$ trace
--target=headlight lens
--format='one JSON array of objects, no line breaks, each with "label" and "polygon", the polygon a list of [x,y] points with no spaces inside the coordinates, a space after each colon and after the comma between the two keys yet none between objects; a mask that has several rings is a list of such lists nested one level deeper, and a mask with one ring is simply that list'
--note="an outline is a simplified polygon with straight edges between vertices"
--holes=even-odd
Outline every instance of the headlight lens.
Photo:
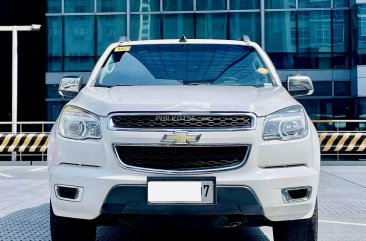
[{"label": "headlight lens", "polygon": [[263,139],[268,140],[274,139],[286,141],[291,140],[295,140],[303,138],[307,136],[308,130],[307,120],[306,116],[305,111],[301,106],[294,106],[287,108],[274,113],[266,117],[264,127]]},{"label": "headlight lens", "polygon": [[97,139],[101,138],[101,134],[100,121],[98,116],[94,114],[73,106],[66,106],[63,110],[60,119],[58,129],[60,135],[66,138],[82,140],[90,138]]}]

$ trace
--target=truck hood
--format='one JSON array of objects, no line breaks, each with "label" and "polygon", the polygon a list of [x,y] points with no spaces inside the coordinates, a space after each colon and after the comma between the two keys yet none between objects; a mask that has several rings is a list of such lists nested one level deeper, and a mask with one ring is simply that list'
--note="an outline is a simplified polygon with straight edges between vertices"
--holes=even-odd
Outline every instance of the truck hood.
[{"label": "truck hood", "polygon": [[116,112],[250,112],[260,116],[265,116],[279,110],[289,106],[299,104],[288,93],[283,87],[273,87],[261,88],[242,86],[117,86],[112,88],[96,87],[86,87],[68,104],[77,106],[92,112],[100,116],[106,116],[111,113]]}]

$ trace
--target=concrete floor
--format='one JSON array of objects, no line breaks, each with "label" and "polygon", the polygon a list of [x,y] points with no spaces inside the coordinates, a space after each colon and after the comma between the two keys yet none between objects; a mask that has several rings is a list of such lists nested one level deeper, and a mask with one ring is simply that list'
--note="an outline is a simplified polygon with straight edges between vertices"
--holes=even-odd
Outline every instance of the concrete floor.
[{"label": "concrete floor", "polygon": [[[49,195],[47,181],[48,177],[46,167],[42,166],[0,166],[0,241],[13,241],[50,240],[49,223]],[[322,166],[319,196],[319,241],[366,241],[366,166]],[[231,230],[147,230],[143,232],[117,227],[98,227],[97,234],[97,240],[119,241],[156,240],[163,241],[197,239],[215,241],[229,240],[264,241],[273,240],[272,229],[268,227],[258,228],[243,228]]]}]

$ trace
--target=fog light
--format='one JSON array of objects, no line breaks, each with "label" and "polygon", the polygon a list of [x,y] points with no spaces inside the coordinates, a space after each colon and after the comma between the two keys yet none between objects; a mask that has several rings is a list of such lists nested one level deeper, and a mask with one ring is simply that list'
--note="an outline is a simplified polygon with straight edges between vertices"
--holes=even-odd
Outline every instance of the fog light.
[{"label": "fog light", "polygon": [[299,187],[282,189],[282,193],[284,202],[289,203],[303,202],[308,201],[311,197],[312,189],[309,185],[309,187]]},{"label": "fog light", "polygon": [[55,193],[57,198],[61,200],[78,202],[81,201],[83,193],[83,188],[81,187],[72,186],[62,185],[55,185]]}]

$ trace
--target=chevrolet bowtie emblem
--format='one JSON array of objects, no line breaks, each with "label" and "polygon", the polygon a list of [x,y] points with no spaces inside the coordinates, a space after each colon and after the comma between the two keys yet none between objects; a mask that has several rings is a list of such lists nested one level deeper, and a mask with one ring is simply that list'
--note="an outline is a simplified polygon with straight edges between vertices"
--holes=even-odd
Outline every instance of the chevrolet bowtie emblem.
[{"label": "chevrolet bowtie emblem", "polygon": [[201,134],[188,134],[188,132],[176,132],[173,134],[165,134],[161,142],[175,144],[186,144],[197,143],[199,140],[201,136]]}]

